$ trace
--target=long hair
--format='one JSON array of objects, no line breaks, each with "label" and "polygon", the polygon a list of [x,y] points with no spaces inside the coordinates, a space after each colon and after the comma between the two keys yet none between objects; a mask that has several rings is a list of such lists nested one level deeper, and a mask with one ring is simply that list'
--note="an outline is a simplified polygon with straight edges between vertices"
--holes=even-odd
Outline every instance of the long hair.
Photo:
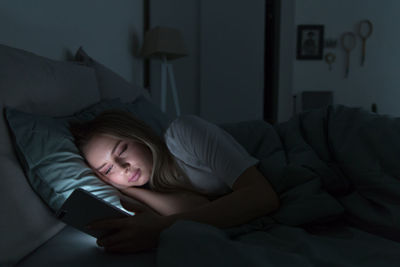
[{"label": "long hair", "polygon": [[130,113],[119,110],[110,110],[102,113],[92,120],[84,122],[74,122],[70,121],[70,130],[74,137],[76,145],[81,152],[88,143],[95,135],[104,134],[110,135],[119,138],[126,138],[145,145],[149,148],[152,154],[153,162],[152,171],[149,182],[149,186],[152,190],[162,192],[172,192],[181,190],[195,192],[191,186],[186,175],[177,163],[165,144],[164,139],[158,135],[146,124],[142,121],[136,118]]}]

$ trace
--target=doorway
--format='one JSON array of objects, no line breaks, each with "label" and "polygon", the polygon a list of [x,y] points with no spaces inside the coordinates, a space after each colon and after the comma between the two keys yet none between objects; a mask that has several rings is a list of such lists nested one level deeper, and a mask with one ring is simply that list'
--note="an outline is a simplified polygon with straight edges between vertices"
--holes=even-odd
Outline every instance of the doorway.
[{"label": "doorway", "polygon": [[278,81],[279,59],[279,50],[280,8],[280,0],[266,0],[265,25],[265,42],[264,65],[264,112],[263,117],[268,123],[275,124],[277,121],[278,97]]}]

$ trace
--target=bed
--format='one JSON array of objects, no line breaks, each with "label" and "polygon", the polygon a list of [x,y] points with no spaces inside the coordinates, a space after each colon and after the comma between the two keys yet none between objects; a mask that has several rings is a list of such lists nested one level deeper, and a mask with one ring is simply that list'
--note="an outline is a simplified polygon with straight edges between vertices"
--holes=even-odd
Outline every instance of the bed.
[{"label": "bed", "polygon": [[[107,108],[123,108],[139,117],[161,134],[172,120],[155,106],[144,89],[128,83],[115,73],[92,58],[82,49],[77,50],[74,61],[56,61],[16,48],[0,45],[0,92],[1,106],[0,151],[2,175],[0,182],[1,218],[0,266],[110,266],[248,266],[398,266],[400,259],[400,166],[397,161],[400,156],[400,119],[368,113],[362,109],[337,106],[304,112],[284,123],[272,125],[260,120],[219,125],[245,147],[248,152],[260,160],[259,169],[269,180],[281,198],[280,210],[237,227],[222,229],[191,221],[179,221],[161,233],[158,249],[131,255],[106,254],[96,245],[95,239],[64,224],[54,216],[54,210],[72,190],[52,187],[46,191],[33,174],[43,163],[40,156],[51,143],[52,133],[60,119],[72,116],[93,115]],[[40,148],[33,146],[38,162],[32,169],[31,163],[36,159],[31,155],[29,161],[24,156],[36,134],[45,132]],[[59,197],[51,203],[48,198],[55,190]],[[77,179],[83,187],[87,185],[85,179]],[[39,130],[39,122],[48,128],[44,131]],[[50,166],[51,173],[62,168]],[[17,127],[24,128],[25,132],[16,132]],[[56,175],[57,180],[66,173],[62,172]]]},{"label": "bed", "polygon": [[[48,186],[36,176],[31,176],[29,165],[34,163],[34,155],[29,155],[29,161],[21,157],[21,152],[36,151],[38,157],[51,156],[48,151],[43,151],[55,145],[52,141],[67,145],[63,140],[68,141],[60,134],[61,139],[55,140],[58,134],[56,124],[46,126],[41,123],[40,118],[63,118],[87,107],[93,107],[89,112],[98,112],[99,104],[108,106],[113,105],[135,107],[136,111],[132,110],[138,116],[147,116],[147,121],[155,127],[165,127],[168,120],[151,101],[146,90],[138,86],[130,84],[120,76],[91,58],[80,48],[76,53],[74,61],[56,61],[16,48],[0,45],[1,72],[0,76],[1,122],[1,141],[0,155],[3,172],[0,184],[1,216],[0,266],[85,265],[95,264],[102,266],[118,263],[128,265],[137,262],[136,266],[154,266],[155,253],[145,253],[141,256],[114,257],[103,253],[97,247],[93,238],[67,226],[54,216],[55,209],[66,197],[59,193],[66,191]],[[20,141],[13,127],[18,121],[11,119],[11,112],[6,113],[7,109],[15,110],[15,116],[20,115],[20,126],[25,125],[25,133],[19,132]],[[59,190],[54,203],[50,203],[46,195],[52,193],[48,190]],[[66,169],[60,172],[49,171],[61,177],[66,175]],[[87,185],[92,183],[85,178],[80,180]],[[124,104],[118,99],[125,99]],[[39,167],[34,165],[35,170]]]}]

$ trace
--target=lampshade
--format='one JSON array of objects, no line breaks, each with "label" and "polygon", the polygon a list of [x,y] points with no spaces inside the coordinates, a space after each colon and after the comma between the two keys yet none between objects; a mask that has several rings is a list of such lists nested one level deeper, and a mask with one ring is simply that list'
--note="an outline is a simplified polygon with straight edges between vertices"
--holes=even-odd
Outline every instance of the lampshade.
[{"label": "lampshade", "polygon": [[155,27],[147,32],[145,35],[144,41],[141,54],[145,57],[157,57],[161,58],[164,56],[169,60],[173,60],[187,55],[186,49],[184,45],[182,36],[179,30],[173,28],[163,27]]}]

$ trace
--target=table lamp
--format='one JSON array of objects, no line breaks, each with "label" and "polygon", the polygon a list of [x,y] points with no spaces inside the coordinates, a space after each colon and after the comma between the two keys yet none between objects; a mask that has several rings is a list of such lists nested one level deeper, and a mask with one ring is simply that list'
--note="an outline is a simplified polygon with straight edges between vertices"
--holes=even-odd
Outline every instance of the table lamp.
[{"label": "table lamp", "polygon": [[168,62],[187,55],[182,36],[179,30],[173,28],[163,27],[156,27],[149,30],[145,35],[142,51],[142,56],[150,58],[157,58],[161,59],[161,109],[164,113],[166,110],[167,86],[168,77],[169,79],[177,116],[180,116],[180,109],[174,74],[172,64]]}]

